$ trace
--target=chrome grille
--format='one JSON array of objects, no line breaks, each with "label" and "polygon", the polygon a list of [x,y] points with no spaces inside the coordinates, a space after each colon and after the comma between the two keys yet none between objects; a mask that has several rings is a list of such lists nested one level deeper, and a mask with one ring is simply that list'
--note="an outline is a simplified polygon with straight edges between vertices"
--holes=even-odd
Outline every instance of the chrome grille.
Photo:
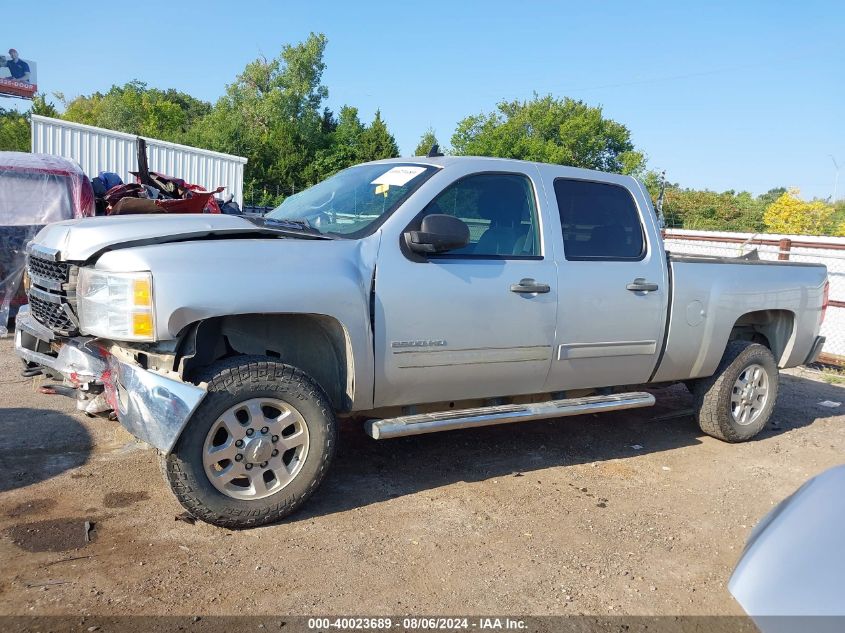
[{"label": "chrome grille", "polygon": [[63,304],[55,303],[43,300],[31,294],[28,296],[31,313],[38,321],[60,334],[71,335],[76,332],[76,327],[66,312]]},{"label": "chrome grille", "polygon": [[27,265],[28,271],[31,277],[37,277],[63,283],[69,281],[69,275],[70,265],[66,262],[54,262],[30,254]]},{"label": "chrome grille", "polygon": [[28,294],[31,313],[35,319],[59,334],[67,336],[77,335],[78,331],[72,309],[75,304],[75,292],[77,267],[67,262],[53,261],[39,256],[35,253],[30,253],[27,263],[27,269],[31,283]]}]

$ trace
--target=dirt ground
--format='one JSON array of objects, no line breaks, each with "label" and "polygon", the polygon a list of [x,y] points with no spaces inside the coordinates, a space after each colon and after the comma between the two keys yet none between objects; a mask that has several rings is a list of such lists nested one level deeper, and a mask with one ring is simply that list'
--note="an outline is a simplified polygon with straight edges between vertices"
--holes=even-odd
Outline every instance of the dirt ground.
[{"label": "dirt ground", "polygon": [[32,380],[19,377],[20,366],[8,339],[0,341],[0,615],[226,614],[532,614],[742,614],[725,586],[750,529],[769,509],[813,475],[842,462],[845,445],[845,408],[819,407],[820,400],[845,401],[845,386],[828,384],[807,369],[786,371],[773,423],[753,442],[732,446],[702,435],[689,415],[659,418],[691,407],[691,398],[682,386],[657,391],[657,408],[375,442],[354,426],[343,430],[339,454],[327,480],[301,513],[276,526],[236,532],[174,519],[182,512],[159,473],[156,455],[112,422],[80,416],[69,399],[37,393]]}]

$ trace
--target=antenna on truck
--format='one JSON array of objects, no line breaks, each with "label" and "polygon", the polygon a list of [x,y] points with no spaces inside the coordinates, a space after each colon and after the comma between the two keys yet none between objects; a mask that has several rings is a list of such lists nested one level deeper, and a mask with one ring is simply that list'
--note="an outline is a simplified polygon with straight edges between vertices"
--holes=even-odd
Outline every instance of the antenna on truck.
[{"label": "antenna on truck", "polygon": [[437,144],[433,144],[430,149],[426,156],[429,157],[440,157],[445,156],[439,150],[439,145]]},{"label": "antenna on truck", "polygon": [[656,204],[656,209],[659,226],[661,229],[665,228],[665,219],[663,213],[663,207],[666,184],[666,172],[664,169],[660,175],[660,185],[659,192]]}]

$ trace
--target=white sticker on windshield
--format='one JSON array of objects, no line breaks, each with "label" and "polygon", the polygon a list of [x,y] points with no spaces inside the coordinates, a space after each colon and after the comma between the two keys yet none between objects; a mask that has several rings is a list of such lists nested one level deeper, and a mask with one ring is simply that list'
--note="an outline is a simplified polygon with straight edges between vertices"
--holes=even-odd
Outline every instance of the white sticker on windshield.
[{"label": "white sticker on windshield", "polygon": [[426,167],[412,166],[398,166],[390,169],[386,172],[372,181],[372,185],[403,186],[416,176],[425,171]]}]

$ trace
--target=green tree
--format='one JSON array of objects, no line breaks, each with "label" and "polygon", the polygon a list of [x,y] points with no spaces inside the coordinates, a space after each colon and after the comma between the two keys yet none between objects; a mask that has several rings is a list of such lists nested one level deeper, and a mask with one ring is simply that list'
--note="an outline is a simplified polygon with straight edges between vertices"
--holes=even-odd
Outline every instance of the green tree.
[{"label": "green tree", "polygon": [[845,236],[845,200],[838,200],[833,205],[834,210],[833,212],[832,221],[838,228],[836,235]]},{"label": "green tree", "polygon": [[30,125],[28,116],[15,110],[10,109],[0,108],[0,151],[15,151],[26,152],[30,150]]},{"label": "green tree", "polygon": [[667,227],[706,230],[749,232],[761,232],[765,230],[763,219],[764,206],[748,192],[725,191],[720,193],[706,190],[683,189],[676,186],[667,186],[664,198],[664,215]]},{"label": "green tree", "polygon": [[790,189],[766,208],[764,216],[764,221],[768,229],[773,233],[804,235],[821,235],[834,233],[837,229],[834,223],[834,207],[820,200],[805,202],[798,197],[799,189]]},{"label": "green tree", "polygon": [[773,203],[784,194],[788,191],[786,187],[777,187],[769,190],[765,193],[758,196],[757,200],[765,207]]},{"label": "green tree", "polygon": [[324,35],[311,33],[305,42],[294,45],[284,45],[279,55],[272,59],[260,58],[250,62],[217,102],[210,113],[196,122],[186,137],[192,144],[248,157],[245,177],[247,191],[259,192],[263,202],[275,202],[283,196],[307,185],[314,172],[312,165],[319,151],[328,148],[332,117],[321,107],[329,92],[321,82],[325,66],[323,58],[327,41]]},{"label": "green tree", "polygon": [[30,113],[43,116],[55,118],[59,118],[59,112],[53,103],[47,101],[45,94],[41,93],[35,95],[32,102]]},{"label": "green tree", "polygon": [[22,113],[15,110],[0,108],[0,151],[12,151],[29,152],[31,147],[31,121],[30,114],[35,114],[52,117],[58,116],[58,112],[53,103],[48,102],[44,93],[34,95],[30,111]]},{"label": "green tree", "polygon": [[425,156],[431,149],[435,145],[440,145],[433,129],[429,128],[421,137],[419,142],[414,152],[414,156]]},{"label": "green tree", "polygon": [[550,95],[541,98],[536,93],[530,101],[500,101],[495,112],[470,116],[460,121],[452,138],[453,152],[458,155],[495,156],[536,161],[631,174],[639,173],[644,165],[644,156],[635,150],[628,130],[624,125],[603,116],[601,108],[589,106],[581,101],[568,98],[556,99]]},{"label": "green tree", "polygon": [[360,146],[361,150],[360,157],[361,161],[369,161],[397,157],[399,154],[398,147],[393,136],[389,132],[387,127],[381,117],[380,110],[377,110],[373,121],[362,133],[360,137]]},{"label": "green tree", "polygon": [[343,106],[340,111],[339,120],[331,119],[326,126],[328,130],[326,145],[318,150],[314,161],[306,173],[309,182],[317,182],[328,177],[341,170],[361,161],[361,137],[366,129],[360,120],[357,108],[350,106]]},{"label": "green tree", "polygon": [[113,86],[106,94],[96,93],[89,96],[80,96],[65,104],[64,119],[108,129],[173,141],[181,141],[190,127],[196,121],[210,112],[211,105],[174,89],[162,90],[148,87],[145,83],[136,80],[121,86]]}]

